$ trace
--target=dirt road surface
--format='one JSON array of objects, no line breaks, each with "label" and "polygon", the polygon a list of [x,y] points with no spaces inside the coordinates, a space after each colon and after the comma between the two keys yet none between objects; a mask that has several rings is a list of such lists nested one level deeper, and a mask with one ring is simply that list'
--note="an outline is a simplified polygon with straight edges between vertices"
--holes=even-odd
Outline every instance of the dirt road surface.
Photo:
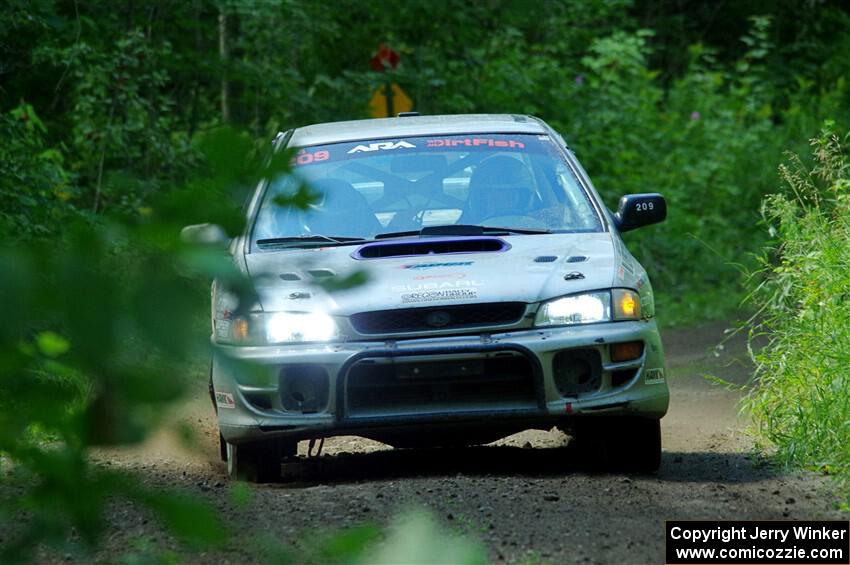
[{"label": "dirt road surface", "polygon": [[[248,505],[234,505],[222,462],[218,460],[217,430],[207,394],[200,383],[195,397],[179,410],[178,420],[196,430],[198,444],[193,451],[181,447],[174,434],[164,430],[139,449],[101,454],[105,464],[130,469],[151,485],[183,488],[213,502],[222,511],[238,540],[213,554],[183,554],[189,562],[242,563],[257,554],[244,540],[261,533],[290,545],[322,533],[368,521],[382,525],[407,507],[420,506],[430,509],[446,527],[474,536],[485,545],[492,562],[557,563],[662,563],[664,519],[848,519],[838,512],[826,478],[810,474],[788,474],[759,464],[751,454],[752,440],[745,434],[746,420],[737,413],[738,394],[709,383],[701,375],[713,374],[741,384],[749,375],[744,339],[732,339],[718,355],[713,349],[724,337],[725,323],[664,333],[672,393],[670,413],[662,421],[664,451],[660,473],[653,476],[595,473],[566,445],[569,438],[558,432],[527,431],[488,446],[463,449],[395,450],[373,441],[347,437],[327,441],[323,456],[284,467],[284,477],[279,483],[251,486],[252,496]],[[141,540],[182,553],[143,512],[116,508],[104,560]],[[300,443],[299,453],[306,456],[306,443]]]}]

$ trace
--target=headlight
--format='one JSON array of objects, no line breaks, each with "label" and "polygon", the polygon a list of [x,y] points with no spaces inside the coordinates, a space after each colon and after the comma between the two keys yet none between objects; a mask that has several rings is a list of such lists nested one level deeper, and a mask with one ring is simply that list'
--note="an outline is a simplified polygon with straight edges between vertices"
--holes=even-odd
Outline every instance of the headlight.
[{"label": "headlight", "polygon": [[232,343],[254,345],[305,342],[325,342],[333,340],[338,337],[338,330],[335,321],[327,314],[319,312],[279,312],[277,313],[256,313],[224,322],[218,320],[216,326],[216,337],[218,341]]},{"label": "headlight", "polygon": [[535,320],[535,326],[548,326],[573,325],[612,321],[640,319],[640,297],[636,292],[626,289],[613,289],[613,291],[602,291],[563,297],[543,303],[537,313]]},{"label": "headlight", "polygon": [[284,312],[268,315],[266,323],[266,334],[268,343],[306,342],[319,342],[328,341],[336,337],[337,329],[335,322],[329,315],[322,313],[294,313]]},{"label": "headlight", "polygon": [[558,298],[542,304],[536,315],[535,326],[574,325],[606,321],[610,321],[610,304],[611,296],[610,292],[598,292]]}]

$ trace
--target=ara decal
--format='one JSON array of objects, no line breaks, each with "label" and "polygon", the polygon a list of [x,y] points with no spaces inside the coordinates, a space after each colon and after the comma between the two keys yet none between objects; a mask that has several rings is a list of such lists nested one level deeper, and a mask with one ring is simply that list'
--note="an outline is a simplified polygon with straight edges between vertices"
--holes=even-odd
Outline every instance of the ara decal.
[{"label": "ara decal", "polygon": [[415,148],[416,146],[408,142],[402,140],[397,142],[388,141],[386,142],[377,142],[366,145],[358,145],[346,153],[350,154],[365,152],[370,152],[382,150],[392,150],[404,148]]}]

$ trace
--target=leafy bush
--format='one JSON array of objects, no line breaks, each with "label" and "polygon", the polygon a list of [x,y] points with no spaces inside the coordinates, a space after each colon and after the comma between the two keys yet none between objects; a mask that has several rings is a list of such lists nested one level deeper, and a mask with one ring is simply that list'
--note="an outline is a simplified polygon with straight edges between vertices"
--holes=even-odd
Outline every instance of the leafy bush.
[{"label": "leafy bush", "polygon": [[223,527],[213,509],[197,500],[140,486],[131,476],[92,464],[89,453],[93,447],[138,444],[161,422],[164,407],[181,399],[191,381],[186,361],[210,356],[208,326],[195,324],[199,314],[207,310],[205,285],[214,275],[240,289],[241,277],[220,250],[181,244],[177,237],[181,227],[199,216],[222,224],[233,233],[241,229],[240,203],[223,188],[240,184],[246,174],[254,176],[287,167],[287,154],[263,168],[251,157],[252,145],[239,136],[223,132],[208,136],[203,146],[214,166],[209,175],[197,178],[186,186],[159,195],[143,215],[115,216],[94,221],[78,218],[48,239],[22,240],[14,246],[0,246],[0,292],[4,298],[4,322],[0,327],[0,453],[11,474],[3,477],[3,483],[13,481],[23,491],[15,497],[4,491],[0,505],[0,528],[8,532],[0,561],[26,559],[43,542],[63,549],[76,544],[87,550],[96,547],[104,531],[107,508],[112,499],[128,499],[152,509],[175,534],[190,541],[210,543],[223,537]]},{"label": "leafy bush", "polygon": [[31,105],[22,103],[7,113],[0,115],[0,173],[0,234],[13,239],[42,236],[52,231],[52,227],[63,218],[70,207],[67,203],[73,196],[74,190],[73,177],[65,168],[62,152],[48,146],[45,140],[47,129]]},{"label": "leafy bush", "polygon": [[[739,272],[732,264],[749,262],[749,254],[759,247],[758,204],[768,191],[782,152],[827,117],[849,116],[847,75],[850,45],[850,15],[846,8],[803,0],[770,4],[748,1],[725,8],[722,20],[703,2],[693,9],[668,1],[655,11],[630,0],[583,3],[554,0],[540,10],[529,10],[527,3],[505,0],[482,3],[410,1],[389,10],[373,2],[340,0],[336,3],[234,0],[166,4],[145,0],[116,9],[111,2],[14,2],[0,17],[0,74],[9,79],[0,90],[0,112],[26,101],[41,115],[49,132],[1,156],[30,175],[2,191],[9,196],[2,223],[28,236],[55,230],[54,210],[74,209],[103,214],[137,214],[161,193],[191,177],[194,163],[193,137],[225,122],[247,129],[264,147],[276,132],[309,123],[368,117],[368,101],[377,87],[389,79],[402,85],[422,113],[503,112],[537,114],[558,129],[577,152],[610,207],[626,192],[660,191],[671,201],[670,218],[665,224],[628,235],[628,243],[651,273],[665,323],[724,316],[743,294]],[[401,54],[401,66],[387,74],[370,70],[369,61],[382,41]]]},{"label": "leafy bush", "polygon": [[621,34],[594,42],[583,62],[586,68],[585,81],[576,91],[577,113],[565,122],[564,130],[574,131],[576,147],[604,198],[613,209],[620,195],[633,192],[661,192],[668,199],[670,214],[664,225],[626,235],[627,242],[648,269],[660,294],[661,317],[666,321],[698,320],[722,315],[739,300],[740,274],[731,264],[746,261],[746,254],[757,247],[758,206],[781,155],[782,130],[771,121],[770,93],[754,78],[765,74],[764,60],[770,48],[766,38],[767,21],[759,18],[744,38],[752,45],[732,67],[718,65],[714,51],[699,45],[692,46],[687,70],[665,90],[647,66],[651,32],[645,31],[628,36]]},{"label": "leafy bush", "polygon": [[[287,173],[292,152],[280,152],[261,167],[247,138],[225,130],[208,133],[198,150],[206,157],[209,173],[159,196],[143,214],[76,221],[51,240],[23,240],[13,247],[0,246],[0,291],[5,299],[4,322],[0,327],[0,486],[0,530],[4,531],[0,562],[21,562],[44,550],[89,554],[98,549],[108,525],[109,506],[118,499],[149,508],[177,538],[208,549],[227,541],[228,533],[214,509],[198,499],[179,492],[147,487],[130,474],[92,463],[91,450],[96,447],[138,444],[162,423],[163,408],[182,400],[193,380],[189,368],[195,361],[209,359],[209,325],[195,323],[208,309],[206,284],[214,276],[240,297],[240,304],[254,304],[253,290],[220,248],[183,244],[176,237],[183,225],[204,220],[217,222],[234,235],[242,229],[241,189],[259,177]],[[278,540],[268,540],[261,549],[269,562],[393,563],[415,555],[427,561],[476,564],[486,562],[481,546],[462,537],[445,535],[432,516],[415,511],[392,520],[385,536],[373,525],[316,537],[317,543],[294,552]],[[304,208],[312,196],[305,186],[280,204]],[[362,281],[353,275],[326,283],[326,288],[346,288]],[[149,548],[141,555],[130,553],[128,559],[151,557],[157,549]],[[436,546],[430,541],[443,536],[446,542]],[[236,186],[234,195],[224,188]]]},{"label": "leafy bush", "polygon": [[754,385],[743,404],[752,413],[758,435],[767,445],[775,447],[778,458],[785,464],[819,469],[836,474],[850,486],[850,348],[850,316],[848,310],[850,291],[850,167],[832,122],[826,124],[820,136],[812,141],[814,165],[810,168],[794,157],[780,169],[789,191],[767,197],[763,206],[764,217],[775,240],[763,258],[763,268],[753,280],[761,280],[750,298],[759,311],[758,321],[752,328],[752,337],[767,340],[767,345],[755,352],[756,372]]}]

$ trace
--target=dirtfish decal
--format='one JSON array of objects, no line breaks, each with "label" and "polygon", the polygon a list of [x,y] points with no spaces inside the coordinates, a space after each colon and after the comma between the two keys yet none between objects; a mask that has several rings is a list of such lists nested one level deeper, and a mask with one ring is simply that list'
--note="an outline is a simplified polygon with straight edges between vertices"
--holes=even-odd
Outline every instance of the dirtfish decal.
[{"label": "dirtfish decal", "polygon": [[415,148],[416,146],[408,142],[404,141],[393,142],[389,141],[390,142],[381,142],[371,143],[367,145],[358,145],[346,153],[351,154],[361,152],[369,152],[381,150],[391,150],[403,148]]},{"label": "dirtfish decal", "polygon": [[457,146],[474,147],[483,146],[509,148],[514,148],[525,149],[525,144],[519,141],[513,140],[496,140],[488,138],[466,138],[464,139],[429,139],[426,146],[430,148],[439,147],[459,147]]}]

